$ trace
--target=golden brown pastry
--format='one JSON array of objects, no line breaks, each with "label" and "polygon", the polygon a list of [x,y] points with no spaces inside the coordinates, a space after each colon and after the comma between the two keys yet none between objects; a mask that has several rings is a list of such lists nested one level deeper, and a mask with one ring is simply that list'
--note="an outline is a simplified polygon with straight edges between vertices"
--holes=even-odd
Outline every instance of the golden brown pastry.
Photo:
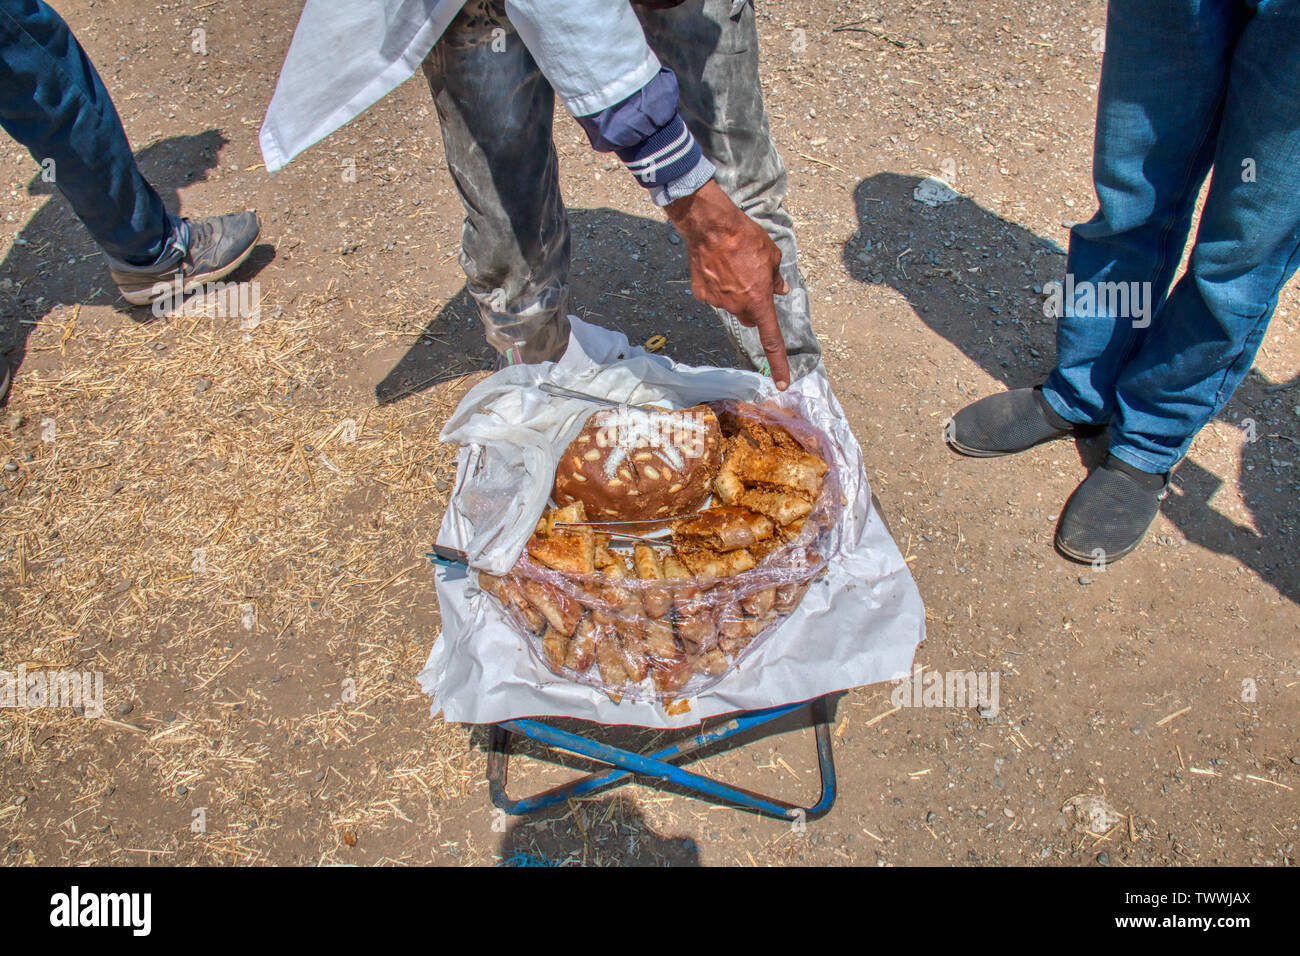
[{"label": "golden brown pastry", "polygon": [[673,530],[672,537],[674,544],[682,548],[703,549],[726,552],[750,547],[772,536],[774,529],[772,519],[739,506],[724,506],[703,510],[689,520],[679,522]]},{"label": "golden brown pastry", "polygon": [[[639,580],[646,581],[664,581],[664,573],[659,561],[655,548],[638,542],[633,548],[633,563]],[[641,589],[641,600],[647,614],[656,619],[664,617],[672,608],[672,596],[668,588],[660,586],[646,586]]]},{"label": "golden brown pastry", "polygon": [[553,627],[548,627],[542,639],[542,646],[544,655],[550,666],[554,669],[558,669],[563,666],[570,642],[570,637],[566,634],[559,632]]},{"label": "golden brown pastry", "polygon": [[694,549],[682,548],[677,551],[677,555],[695,577],[705,581],[712,581],[749,570],[757,565],[749,550],[741,549],[724,553],[720,553],[705,549]]},{"label": "golden brown pastry", "polygon": [[529,603],[540,612],[550,626],[566,635],[572,634],[582,614],[582,607],[557,588],[545,582],[533,579],[525,579],[521,582],[523,593]]},{"label": "golden brown pastry", "polygon": [[738,503],[749,510],[762,514],[770,518],[779,526],[785,526],[805,517],[811,512],[813,506],[811,501],[797,494],[757,488],[745,490],[738,499]]},{"label": "golden brown pastry", "polygon": [[568,646],[564,662],[564,666],[578,673],[585,673],[595,661],[597,640],[600,633],[591,615],[586,615],[579,623]]}]

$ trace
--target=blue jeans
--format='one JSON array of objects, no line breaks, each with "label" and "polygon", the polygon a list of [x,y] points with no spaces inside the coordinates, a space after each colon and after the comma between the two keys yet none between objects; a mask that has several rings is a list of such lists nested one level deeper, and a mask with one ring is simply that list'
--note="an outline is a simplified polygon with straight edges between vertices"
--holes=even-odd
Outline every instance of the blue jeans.
[{"label": "blue jeans", "polygon": [[[1063,296],[1066,313],[1057,324],[1057,364],[1044,384],[1043,395],[1060,416],[1077,423],[1109,424],[1112,454],[1143,471],[1163,474],[1180,461],[1197,432],[1224,406],[1252,364],[1282,288],[1300,264],[1300,0],[1110,0],[1094,147],[1094,182],[1100,207],[1095,217],[1072,229],[1067,266],[1075,297]],[[1213,174],[1186,273],[1170,288],[1186,242],[1199,188],[1212,167]],[[1123,308],[1129,290],[1147,301],[1146,309]],[[1105,294],[1105,288],[1127,290],[1125,295]]]},{"label": "blue jeans", "polygon": [[179,220],[167,213],[158,194],[140,173],[115,108],[94,67],[62,18],[41,0],[0,0],[0,126],[33,154],[108,257],[120,265],[166,267],[182,254],[173,240],[181,234]]}]

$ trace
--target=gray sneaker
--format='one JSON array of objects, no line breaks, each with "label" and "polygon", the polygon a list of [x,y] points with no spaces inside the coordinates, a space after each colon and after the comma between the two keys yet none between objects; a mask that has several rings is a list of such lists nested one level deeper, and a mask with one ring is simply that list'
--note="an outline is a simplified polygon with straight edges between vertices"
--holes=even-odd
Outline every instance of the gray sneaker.
[{"label": "gray sneaker", "polygon": [[135,268],[121,263],[110,263],[110,272],[124,299],[132,305],[146,305],[166,296],[181,298],[208,282],[219,280],[234,271],[249,257],[260,232],[260,223],[255,212],[248,211],[192,220],[183,219],[178,243],[182,248],[180,260],[166,267]]}]

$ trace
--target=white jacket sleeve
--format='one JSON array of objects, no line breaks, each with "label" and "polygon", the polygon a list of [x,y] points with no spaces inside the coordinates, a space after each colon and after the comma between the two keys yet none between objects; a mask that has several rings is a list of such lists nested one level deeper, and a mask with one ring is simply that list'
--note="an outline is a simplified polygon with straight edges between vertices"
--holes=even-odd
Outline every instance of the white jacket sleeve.
[{"label": "white jacket sleeve", "polygon": [[639,20],[626,0],[505,0],[506,11],[516,30],[567,110],[574,116],[587,116],[614,105],[646,85],[658,72],[661,65],[646,41]]}]

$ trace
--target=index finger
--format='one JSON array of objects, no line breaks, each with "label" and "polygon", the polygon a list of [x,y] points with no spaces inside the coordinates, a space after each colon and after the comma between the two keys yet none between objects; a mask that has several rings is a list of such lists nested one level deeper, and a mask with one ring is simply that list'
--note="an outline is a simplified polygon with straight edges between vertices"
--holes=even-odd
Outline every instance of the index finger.
[{"label": "index finger", "polygon": [[756,308],[747,315],[745,324],[749,324],[757,328],[760,340],[767,358],[771,376],[778,390],[786,390],[790,381],[790,371],[783,337],[776,314],[774,299],[771,295],[766,295],[760,301]]}]

